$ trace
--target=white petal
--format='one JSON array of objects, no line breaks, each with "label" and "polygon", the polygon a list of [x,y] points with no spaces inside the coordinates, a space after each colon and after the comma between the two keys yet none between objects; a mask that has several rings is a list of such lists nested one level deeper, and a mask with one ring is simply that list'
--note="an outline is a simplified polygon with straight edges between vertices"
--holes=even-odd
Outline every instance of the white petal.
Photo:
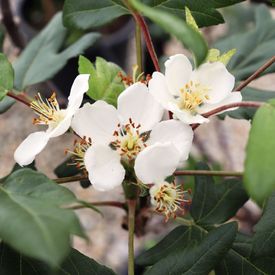
[{"label": "white petal", "polygon": [[182,54],[176,54],[178,55],[171,56],[165,63],[165,75],[168,87],[171,94],[175,95],[179,95],[179,92],[181,88],[183,88],[186,83],[190,80],[192,72],[192,66],[190,62],[186,56]]},{"label": "white petal", "polygon": [[77,110],[80,106],[82,102],[84,94],[85,93],[88,91],[89,87],[89,82],[88,84],[90,74],[79,74],[75,79],[71,88],[70,94],[68,98],[68,108],[75,110]]},{"label": "white petal", "polygon": [[192,128],[188,125],[180,121],[174,120],[168,120],[161,122],[152,129],[148,143],[150,145],[160,142],[160,143],[171,142],[177,149],[180,153],[181,159],[182,162],[188,158],[191,149],[193,138],[193,133]]},{"label": "white petal", "polygon": [[210,89],[209,94],[209,100],[206,102],[213,104],[217,103],[227,97],[233,88],[235,83],[235,79],[233,75],[228,72],[224,64],[220,62],[215,62],[213,63],[206,63],[200,66],[197,70],[193,72],[192,79],[196,81]]},{"label": "white petal", "polygon": [[[227,97],[223,100],[216,104],[204,104],[200,107],[197,109],[199,113],[203,114],[204,113],[208,112],[214,109],[222,106],[225,105],[233,103],[240,102],[242,101],[242,96],[240,92],[233,92],[231,93],[230,93],[228,97]],[[238,107],[234,108],[231,108],[224,111],[224,112],[229,111],[231,111],[237,109]],[[222,113],[221,111],[220,113]]]},{"label": "white petal", "polygon": [[197,123],[201,124],[202,123],[209,122],[209,119],[205,118],[199,114],[194,114],[194,116],[191,112],[184,110],[179,109],[177,105],[175,104],[169,104],[169,110],[174,113],[173,114],[174,118],[176,118],[187,124],[192,124]]},{"label": "white petal", "polygon": [[141,124],[140,132],[151,130],[154,125],[161,120],[164,111],[160,104],[158,103],[148,91],[148,89],[146,85],[140,82],[134,84],[129,87],[123,92],[122,92],[118,98],[118,112],[121,117],[122,123],[127,123],[130,117],[135,124]]},{"label": "white petal", "polygon": [[135,161],[135,165],[134,167],[136,175],[144,184],[151,183],[162,181],[167,177],[173,174],[177,167],[179,163],[180,159],[180,153],[171,142],[169,143],[156,143],[153,145],[149,146],[139,153]]},{"label": "white petal", "polygon": [[49,127],[47,131],[46,131],[50,138],[56,137],[61,135],[63,134],[70,128],[73,114],[72,112],[69,112],[69,110],[65,110],[66,112],[66,114],[63,120],[57,124],[54,128],[50,127]]},{"label": "white petal", "polygon": [[119,122],[117,110],[111,105],[101,100],[99,100],[93,104],[87,103],[81,108],[77,111],[73,118],[72,123],[72,128],[79,136],[83,138],[84,136],[89,137],[92,139],[93,144],[108,144],[112,140],[114,132]]},{"label": "white petal", "polygon": [[87,170],[89,175],[89,179],[93,185],[94,188],[100,191],[105,191],[110,190],[117,186],[121,184],[125,176],[125,171],[123,167],[120,162],[120,157],[118,153],[109,147],[104,145],[92,145],[87,151],[84,158],[85,164]]},{"label": "white petal", "polygon": [[35,156],[41,152],[47,144],[49,140],[49,136],[46,132],[42,131],[38,132],[36,132],[31,134],[19,145],[14,153],[14,158],[17,163],[22,166],[28,165],[28,164],[32,163],[35,158]]},{"label": "white petal", "polygon": [[152,79],[150,80],[148,85],[149,93],[152,94],[156,101],[158,101],[163,107],[167,109],[168,103],[169,102],[174,100],[173,96],[171,94],[168,89],[165,77],[162,73],[158,72],[154,72],[152,76]]}]

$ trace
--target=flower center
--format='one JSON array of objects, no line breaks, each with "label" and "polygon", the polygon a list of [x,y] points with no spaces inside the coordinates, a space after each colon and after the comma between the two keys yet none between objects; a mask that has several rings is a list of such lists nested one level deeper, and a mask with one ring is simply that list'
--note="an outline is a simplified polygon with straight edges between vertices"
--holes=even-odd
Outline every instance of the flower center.
[{"label": "flower center", "polygon": [[61,110],[58,103],[56,99],[56,95],[54,92],[50,98],[43,100],[40,93],[39,92],[37,96],[36,96],[34,101],[32,101],[30,106],[35,112],[38,116],[38,118],[34,118],[33,120],[33,124],[40,125],[48,125],[53,128],[57,126],[59,122],[63,120],[65,116],[65,110]]},{"label": "flower center", "polygon": [[188,191],[183,191],[181,185],[177,185],[174,183],[163,182],[163,183],[155,185],[150,189],[151,200],[152,204],[156,206],[156,211],[165,215],[166,217],[166,222],[171,216],[175,218],[176,216],[176,212],[178,209],[183,210],[184,203],[190,203],[190,199],[185,199],[184,197],[185,193],[188,193]]},{"label": "flower center", "polygon": [[196,108],[202,104],[203,104],[205,100],[209,100],[209,95],[210,88],[201,84],[198,82],[189,81],[184,87],[180,89],[180,95],[178,98],[178,104],[179,108],[183,110],[187,110],[192,112],[196,112]]},{"label": "flower center", "polygon": [[75,140],[74,145],[74,149],[75,150],[71,151],[67,149],[65,150],[65,154],[71,154],[72,163],[67,164],[69,165],[73,165],[77,167],[79,169],[83,170],[84,174],[85,173],[87,172],[85,167],[84,158],[86,152],[92,144],[92,142],[91,138],[82,137],[84,138],[79,141]]},{"label": "flower center", "polygon": [[129,119],[129,123],[122,125],[118,124],[118,129],[114,131],[113,135],[115,138],[115,140],[111,142],[111,146],[113,146],[125,160],[130,160],[135,159],[139,152],[143,150],[146,146],[146,145],[145,141],[146,137],[145,135],[141,135],[139,131],[140,125],[141,124],[135,125],[135,124],[130,117]]}]

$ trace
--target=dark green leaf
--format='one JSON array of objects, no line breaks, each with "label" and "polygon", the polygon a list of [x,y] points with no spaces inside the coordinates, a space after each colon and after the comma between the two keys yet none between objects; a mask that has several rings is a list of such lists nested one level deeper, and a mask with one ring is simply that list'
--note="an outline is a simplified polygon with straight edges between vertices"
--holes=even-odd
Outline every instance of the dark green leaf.
[{"label": "dark green leaf", "polygon": [[[103,0],[99,1],[95,0],[81,0],[83,1],[65,0],[63,20],[65,26],[75,28],[86,29],[98,27],[110,22],[121,16],[129,13],[128,9],[123,4],[121,0]],[[186,5],[192,12],[192,14],[200,27],[223,23],[224,21],[222,16],[216,9],[232,5],[243,1],[245,0],[207,0],[209,1],[201,0],[187,0],[183,1],[173,0],[142,0],[141,2],[159,11],[164,11],[177,16],[184,17],[184,10]]]},{"label": "dark green leaf", "polygon": [[69,59],[83,52],[83,50],[92,45],[96,41],[100,34],[94,33],[87,34],[73,44],[61,51],[62,44],[66,38],[68,31],[62,24],[62,16],[60,12],[59,14],[55,15],[48,25],[32,40],[24,50],[14,65],[15,75],[15,85],[18,89],[22,89],[27,86],[44,81],[50,78],[62,68]]},{"label": "dark green leaf", "polygon": [[186,46],[186,48],[190,50],[194,55],[196,62],[197,67],[206,59],[208,52],[207,44],[203,38],[200,33],[199,33],[190,26],[182,19],[166,11],[161,10],[144,5],[139,2],[135,0],[131,0],[131,2],[134,6],[137,9],[154,22],[161,26],[165,30],[169,33],[173,35]]},{"label": "dark green leaf", "polygon": [[[246,193],[243,188],[240,180],[236,179],[228,179],[218,184],[216,184],[211,176],[195,176],[195,189],[193,199],[192,201],[191,214],[194,219],[198,224],[205,225],[209,225],[222,223],[226,221],[236,214],[237,210],[248,200]],[[201,170],[209,170],[209,167],[205,164],[201,164],[197,167]]]},{"label": "dark green leaf", "polygon": [[80,170],[75,166],[77,165],[68,165],[73,162],[72,161],[71,158],[69,158],[67,159],[55,168],[54,172],[57,177],[59,178],[64,177],[69,177],[74,176],[80,173]]},{"label": "dark green leaf", "polygon": [[261,275],[266,274],[263,269],[256,264],[249,258],[251,254],[252,248],[252,238],[248,236],[238,233],[232,247],[229,251],[225,258],[221,261],[215,269],[216,275],[222,275],[224,274],[233,275],[237,274],[244,275],[248,274],[253,275]]},{"label": "dark green leaf", "polygon": [[78,220],[76,216],[72,210],[61,209],[61,207],[69,203],[76,202],[75,196],[67,189],[54,183],[42,174],[30,169],[21,169],[16,171],[8,177],[0,188],[0,239],[9,244],[10,246],[28,256],[44,261],[53,266],[57,266],[66,257],[69,252],[70,246],[70,234],[76,234],[83,237],[83,233]]},{"label": "dark green leaf", "polygon": [[264,213],[262,217],[255,227],[256,232],[253,238],[253,255],[256,257],[263,257],[274,256],[275,250],[275,221],[274,217],[275,201],[275,193],[273,193],[271,197],[269,199],[265,208]]},{"label": "dark green leaf", "polygon": [[123,5],[119,5],[110,0],[100,0],[102,1],[94,0],[84,0],[80,1],[70,0],[66,0],[64,5],[63,14],[63,21],[65,26],[70,27],[82,29],[86,29],[98,27],[110,22],[116,18],[122,15],[130,13]]},{"label": "dark green leaf", "polygon": [[249,136],[246,152],[244,179],[245,188],[254,200],[261,203],[275,190],[275,172],[274,168],[275,164],[275,157],[273,152],[275,151],[275,138],[274,140],[275,132],[275,109],[271,104],[267,104],[259,108],[254,117]]},{"label": "dark green leaf", "polygon": [[[246,79],[248,77],[253,73],[269,59],[274,55],[275,34],[274,30],[275,26],[275,20],[272,19],[270,12],[266,6],[262,5],[256,9],[256,27],[245,33],[242,33],[231,36],[224,39],[215,44],[215,48],[217,48],[224,52],[233,48],[237,48],[237,52],[232,58],[228,65],[229,71],[235,76],[237,81]],[[271,72],[275,72],[275,64],[271,66],[260,75],[263,75]]]},{"label": "dark green leaf", "polygon": [[0,274],[3,275],[77,275],[75,274],[84,275],[114,275],[115,273],[110,269],[105,266],[101,265],[92,259],[82,254],[78,251],[74,249],[71,249],[70,253],[62,264],[61,266],[57,267],[57,271],[54,271],[48,266],[44,263],[24,256],[15,251],[6,245],[2,243],[0,245],[0,253],[1,257],[0,266]]},{"label": "dark green leaf", "polygon": [[80,55],[79,62],[79,73],[86,73],[90,74],[89,83],[89,89],[87,93],[88,96],[95,100],[103,100],[110,104],[116,106],[117,102],[117,98],[121,92],[125,89],[125,87],[121,80],[121,79],[118,75],[119,72],[123,73],[122,69],[114,63],[108,62],[102,58],[98,57],[96,59],[95,66],[87,59]]},{"label": "dark green leaf", "polygon": [[191,11],[199,27],[214,25],[219,24],[224,22],[222,15],[216,9],[236,4],[245,0],[206,0],[208,1],[202,0],[187,0],[183,1],[173,0],[143,0],[143,2],[148,5],[153,6],[157,9],[164,10],[174,14],[178,16],[183,17],[185,12],[184,11],[186,5]]},{"label": "dark green leaf", "polygon": [[207,232],[199,227],[195,226],[179,226],[173,230],[166,236],[160,242],[150,249],[138,256],[136,260],[136,264],[144,266],[148,266],[153,265],[162,259],[168,256],[173,253],[181,251],[187,247],[196,243],[200,243],[203,238]]},{"label": "dark green leaf", "polygon": [[[273,98],[275,98],[275,92],[273,91],[268,91],[256,89],[249,87],[248,87],[243,90],[242,91],[243,101],[254,101],[265,102]],[[218,116],[221,118],[225,118],[227,115],[233,118],[240,119],[245,119],[249,120],[253,118],[257,110],[257,108],[242,107],[235,110],[224,113]]]},{"label": "dark green leaf", "polygon": [[174,275],[185,274],[192,275],[190,274],[203,275],[208,274],[221,260],[227,252],[231,247],[236,235],[237,231],[237,223],[228,223],[217,228],[213,230],[203,239],[201,243],[197,244],[196,246],[190,247],[169,255],[157,263],[150,269],[144,274],[148,275],[152,275],[167,274]]},{"label": "dark green leaf", "polygon": [[5,55],[1,53],[0,54],[0,73],[1,71],[0,78],[0,101],[2,101],[5,96],[6,96],[7,92],[13,88],[14,74],[13,68],[12,66]]}]

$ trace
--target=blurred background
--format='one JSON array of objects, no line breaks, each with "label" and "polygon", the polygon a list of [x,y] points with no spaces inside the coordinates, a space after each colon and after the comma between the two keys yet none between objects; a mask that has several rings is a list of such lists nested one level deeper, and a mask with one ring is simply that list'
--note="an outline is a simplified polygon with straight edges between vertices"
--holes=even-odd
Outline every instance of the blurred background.
[{"label": "blurred background", "polygon": [[[203,125],[195,131],[195,140],[190,160],[185,166],[193,169],[193,160],[200,160],[207,159],[212,167],[219,169],[238,171],[243,171],[244,153],[250,126],[249,121],[227,117],[225,119],[211,118],[211,122],[207,125]],[[116,271],[123,274],[127,259],[127,232],[122,227],[125,214],[121,209],[106,208],[102,209],[104,218],[89,209],[77,210],[82,223],[90,238],[89,244],[78,238],[73,239],[75,247],[82,252],[100,262],[112,267]],[[3,51],[9,58],[10,62],[15,62],[22,51],[31,40],[47,25],[54,15],[62,9],[64,0],[17,0],[5,1],[1,0],[1,29],[6,29],[5,35],[1,33],[0,38],[3,42]],[[102,35],[95,44],[85,49],[83,55],[92,61],[95,61],[96,56],[100,56],[121,66],[127,73],[131,74],[132,65],[136,63],[135,54],[135,25],[130,16],[124,16],[101,28],[97,29]],[[14,165],[13,154],[18,144],[30,133],[38,128],[32,124],[33,112],[23,105],[16,103],[6,112],[0,115],[0,178],[8,174]],[[209,45],[222,44],[223,40],[240,33],[245,33],[255,28],[256,12],[260,5],[266,5],[275,20],[275,9],[270,7],[267,1],[246,1],[240,4],[220,10],[227,23],[202,29]],[[55,90],[62,105],[66,105],[67,99],[71,84],[78,72],[78,57],[70,59],[50,80],[28,88],[28,94],[33,95],[39,91],[47,97]],[[54,169],[65,160],[64,150],[73,146],[74,136],[68,133],[51,141],[43,152],[37,157],[36,164],[37,168],[51,178],[57,178]],[[153,245],[162,235],[173,227],[173,223],[165,223],[163,218],[156,215],[151,217],[144,227],[143,236],[136,237],[136,253]],[[168,56],[179,53],[188,54],[181,44],[161,30],[158,26],[148,22],[156,50],[161,61],[165,61]],[[79,198],[89,201],[114,200],[124,200],[121,188],[111,192],[99,192],[86,185],[75,182],[66,184]],[[257,221],[260,211],[252,202],[248,202],[239,212],[236,218],[240,221],[241,230],[247,233],[251,232],[253,224]],[[251,83],[251,87],[275,91],[275,73],[263,76]],[[70,31],[60,46],[59,51],[78,40],[84,33],[80,31]],[[144,67],[146,73],[152,73],[154,68],[146,51],[144,44]],[[193,179],[190,177],[178,179],[191,187]],[[11,24],[15,24],[10,29]]]}]

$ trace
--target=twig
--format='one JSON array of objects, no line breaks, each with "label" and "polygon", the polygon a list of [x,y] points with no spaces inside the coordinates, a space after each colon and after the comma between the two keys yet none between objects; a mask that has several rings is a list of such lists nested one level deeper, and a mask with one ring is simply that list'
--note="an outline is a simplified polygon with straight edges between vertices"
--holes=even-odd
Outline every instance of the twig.
[{"label": "twig", "polygon": [[25,47],[25,43],[23,38],[19,31],[18,27],[14,21],[13,19],[13,15],[11,9],[9,0],[1,0],[1,7],[3,19],[2,20],[5,27],[14,45],[20,49],[22,49]]},{"label": "twig", "polygon": [[79,175],[77,176],[65,177],[54,179],[52,180],[54,181],[58,184],[62,184],[72,182],[84,180],[87,180],[88,179],[86,175]]},{"label": "twig", "polygon": [[[115,207],[125,209],[125,205],[127,204],[121,202],[113,201],[103,201],[99,202],[91,202],[87,203],[90,204],[92,206],[104,206],[102,207],[106,206]],[[84,205],[76,205],[68,207],[70,209],[76,210],[80,209],[87,208],[87,206],[83,204]]]},{"label": "twig", "polygon": [[258,69],[248,78],[243,82],[234,90],[239,91],[240,91],[245,87],[252,81],[256,78],[269,67],[275,62],[275,56],[274,56],[263,65]]},{"label": "twig", "polygon": [[128,275],[134,275],[134,241],[135,223],[135,216],[136,204],[136,200],[128,200]]},{"label": "twig", "polygon": [[[263,102],[245,101],[243,102],[238,102],[225,105],[222,106],[214,109],[208,112],[203,114],[204,117],[207,118],[211,116],[226,110],[229,109],[237,107],[250,107],[257,108],[266,103]],[[194,130],[201,124],[193,124],[192,127],[193,131]]]},{"label": "twig", "polygon": [[213,176],[230,177],[241,177],[243,176],[243,172],[225,171],[219,171],[201,170],[183,170],[181,171],[179,170],[174,173],[175,176],[180,176],[187,175],[191,176],[196,175],[204,175]]},{"label": "twig", "polygon": [[8,96],[24,104],[29,107],[30,107],[30,102],[26,97],[24,94],[25,93],[20,94],[16,94],[11,91],[8,91],[7,96]]}]

